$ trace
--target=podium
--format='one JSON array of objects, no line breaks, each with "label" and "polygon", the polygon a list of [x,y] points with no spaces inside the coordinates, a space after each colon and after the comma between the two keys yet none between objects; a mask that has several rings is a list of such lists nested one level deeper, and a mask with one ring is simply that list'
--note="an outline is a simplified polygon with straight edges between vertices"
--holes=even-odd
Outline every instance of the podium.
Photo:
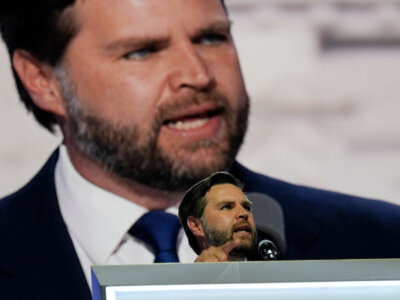
[{"label": "podium", "polygon": [[249,262],[209,263],[183,264],[179,263],[167,264],[104,266],[92,266],[93,300],[100,300],[173,299],[180,300],[192,299],[196,300],[205,299],[231,300],[278,299],[400,299],[400,259],[379,259],[375,260],[353,260],[295,261]]}]

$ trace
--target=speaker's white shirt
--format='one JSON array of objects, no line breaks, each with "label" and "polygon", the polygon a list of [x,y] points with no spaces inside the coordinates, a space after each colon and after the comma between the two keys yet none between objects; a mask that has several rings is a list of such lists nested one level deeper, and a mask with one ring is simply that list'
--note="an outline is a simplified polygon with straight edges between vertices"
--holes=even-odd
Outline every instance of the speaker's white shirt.
[{"label": "speaker's white shirt", "polygon": [[[153,263],[155,257],[151,249],[144,244],[127,233],[130,227],[148,210],[134,203],[109,192],[91,183],[85,179],[76,171],[69,158],[66,147],[62,144],[55,172],[55,183],[59,206],[87,280],[91,288],[91,265],[143,264]],[[193,262],[197,256],[190,247],[186,236],[181,228],[178,238],[178,257],[183,263]],[[178,207],[171,207],[165,211],[178,215]]]}]

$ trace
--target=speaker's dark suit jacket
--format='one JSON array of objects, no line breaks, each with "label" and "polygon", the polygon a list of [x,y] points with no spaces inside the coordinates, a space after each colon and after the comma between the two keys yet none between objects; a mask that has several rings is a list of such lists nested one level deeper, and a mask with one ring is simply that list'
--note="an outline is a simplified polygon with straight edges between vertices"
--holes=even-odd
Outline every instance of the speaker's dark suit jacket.
[{"label": "speaker's dark suit jacket", "polygon": [[[56,151],[40,172],[24,188],[0,201],[0,298],[5,299],[82,299],[91,300],[91,294],[70,237],[60,212],[56,195],[54,180],[54,170],[58,155]],[[353,258],[385,258],[400,257],[400,207],[382,202],[368,200],[290,184],[254,173],[237,164],[232,168],[232,173],[245,183],[247,191],[265,193],[276,199],[281,205],[285,218],[286,242],[286,259],[330,259]]]}]

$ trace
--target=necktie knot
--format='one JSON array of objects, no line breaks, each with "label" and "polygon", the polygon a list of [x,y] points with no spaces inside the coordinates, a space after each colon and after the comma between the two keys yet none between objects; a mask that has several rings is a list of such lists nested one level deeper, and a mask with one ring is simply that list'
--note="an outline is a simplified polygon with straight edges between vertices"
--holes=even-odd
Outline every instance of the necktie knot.
[{"label": "necktie knot", "polygon": [[145,214],[133,225],[129,231],[130,234],[153,248],[155,252],[155,262],[178,262],[177,251],[176,247],[178,234],[181,227],[178,217],[172,214],[159,210],[151,211]]}]

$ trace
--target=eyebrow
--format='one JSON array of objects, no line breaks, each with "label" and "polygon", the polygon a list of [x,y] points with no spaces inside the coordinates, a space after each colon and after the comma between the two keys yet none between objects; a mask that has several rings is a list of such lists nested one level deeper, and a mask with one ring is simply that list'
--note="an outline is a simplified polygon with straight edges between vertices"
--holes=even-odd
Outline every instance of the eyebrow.
[{"label": "eyebrow", "polygon": [[232,24],[232,21],[228,20],[220,20],[215,22],[214,22],[203,28],[197,29],[194,33],[194,37],[198,37],[206,35],[212,33],[221,32],[226,33],[230,32]]},{"label": "eyebrow", "polygon": [[[114,41],[104,47],[107,52],[121,51],[125,50],[147,48],[147,47],[158,48],[166,47],[170,42],[170,37],[166,36],[155,37],[147,36],[141,37],[124,38]],[[232,22],[228,20],[220,20],[212,23],[202,28],[196,30],[192,36],[192,40],[206,35],[220,32],[222,33],[226,33],[230,32]]]},{"label": "eyebrow", "polygon": [[216,202],[216,206],[221,206],[229,204],[236,202],[232,200],[224,200],[222,201],[221,201],[217,203]]},{"label": "eyebrow", "polygon": [[[217,205],[215,206],[221,206],[234,203],[237,201],[233,200],[224,200],[215,204]],[[244,199],[240,204],[242,205],[247,204],[251,206],[253,205],[253,202],[249,201],[248,199]]]},{"label": "eyebrow", "polygon": [[253,202],[250,201],[246,199],[247,200],[245,200],[240,204],[244,205],[242,204],[247,204],[251,206],[253,205]]},{"label": "eyebrow", "polygon": [[139,49],[149,47],[154,47],[156,48],[168,45],[169,41],[169,37],[135,37],[133,38],[124,38],[113,42],[105,46],[105,50],[110,52],[127,50],[134,49]]}]

